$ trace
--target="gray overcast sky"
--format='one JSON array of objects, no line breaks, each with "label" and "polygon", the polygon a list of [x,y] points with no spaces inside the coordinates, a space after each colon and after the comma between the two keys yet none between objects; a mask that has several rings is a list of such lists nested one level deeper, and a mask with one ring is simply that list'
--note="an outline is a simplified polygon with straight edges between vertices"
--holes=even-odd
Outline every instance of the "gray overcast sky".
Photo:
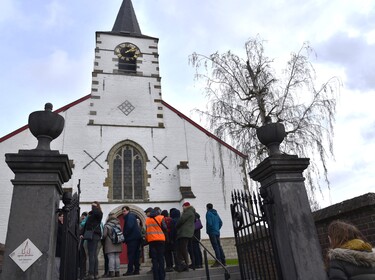
[{"label": "gray overcast sky", "polygon": [[[330,177],[332,188],[330,193],[324,188],[324,198],[320,199],[323,206],[369,192],[374,191],[375,171],[375,111],[373,105],[375,101],[374,83],[375,69],[375,1],[324,0],[265,0],[261,1],[241,0],[187,0],[132,0],[143,34],[159,38],[160,67],[162,79],[162,91],[164,100],[195,120],[200,121],[190,112],[193,108],[206,106],[202,92],[202,86],[194,81],[194,71],[188,63],[188,56],[194,51],[205,54],[230,50],[240,55],[244,53],[244,44],[247,39],[258,34],[267,41],[266,48],[267,55],[283,62],[292,51],[297,51],[304,41],[309,41],[317,53],[315,64],[320,79],[325,80],[333,76],[339,76],[343,83],[338,103],[338,110],[334,141],[336,160],[329,163]],[[122,0],[35,0],[31,1],[15,0],[0,0],[0,81],[2,101],[0,105],[1,122],[0,133],[1,137],[26,124],[29,113],[36,110],[42,110],[46,102],[52,102],[55,110],[89,93],[94,56],[95,31],[111,31]]]}]

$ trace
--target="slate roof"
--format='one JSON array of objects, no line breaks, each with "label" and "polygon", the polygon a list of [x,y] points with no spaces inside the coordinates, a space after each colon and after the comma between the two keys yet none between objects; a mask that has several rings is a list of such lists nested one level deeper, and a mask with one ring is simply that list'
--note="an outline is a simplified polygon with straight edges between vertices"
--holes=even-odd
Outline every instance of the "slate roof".
[{"label": "slate roof", "polygon": [[131,0],[123,0],[122,4],[120,8],[115,22],[113,27],[112,32],[119,32],[128,33],[132,35],[142,35],[137,19]]}]

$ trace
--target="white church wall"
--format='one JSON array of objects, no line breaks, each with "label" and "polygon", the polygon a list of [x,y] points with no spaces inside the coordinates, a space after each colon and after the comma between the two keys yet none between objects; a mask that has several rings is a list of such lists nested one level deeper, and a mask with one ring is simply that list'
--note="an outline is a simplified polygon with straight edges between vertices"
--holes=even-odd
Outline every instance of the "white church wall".
[{"label": "white church wall", "polygon": [[[99,83],[98,87],[99,89],[95,95],[100,96],[100,99],[94,100],[92,101],[93,105],[90,109],[90,111],[95,111],[95,115],[91,115],[90,118],[97,124],[129,125],[146,126],[158,126],[158,120],[155,116],[158,114],[157,105],[154,100],[160,98],[153,89],[150,95],[150,86],[152,90],[157,83],[155,78],[136,77],[128,76],[98,74],[96,79]],[[127,116],[117,108],[125,101],[129,101],[134,108]],[[105,81],[105,87],[103,87],[103,81]]]},{"label": "white church wall", "polygon": [[[177,166],[182,161],[189,161],[190,185],[197,198],[186,199],[195,207],[202,217],[202,221],[205,223],[205,203],[212,202],[224,221],[223,236],[232,236],[229,207],[231,190],[241,188],[245,185],[242,180],[244,176],[239,168],[239,159],[233,161],[237,156],[226,147],[222,147],[222,161],[225,173],[224,184],[219,171],[221,165],[217,142],[167,108],[164,108],[164,120],[166,128],[140,128],[97,126],[87,126],[88,116],[82,113],[89,107],[90,98],[61,113],[66,121],[65,128],[61,136],[51,143],[51,148],[68,155],[74,164],[72,179],[63,186],[75,189],[79,178],[81,182],[81,201],[88,204],[95,200],[102,202],[108,201],[107,194],[109,189],[103,186],[107,173],[108,165],[106,158],[110,149],[116,144],[128,138],[144,148],[150,160],[147,164],[147,169],[150,175],[147,191],[151,202],[137,203],[138,207],[145,208],[157,205],[163,209],[168,209],[175,207],[181,209],[182,202],[179,190],[181,183]],[[6,227],[8,220],[12,187],[10,180],[14,176],[3,160],[2,164],[1,181],[4,191],[0,198],[1,203],[0,224],[0,242],[5,242]],[[7,152],[17,152],[19,147],[26,149],[36,148],[37,140],[30,133],[28,129],[1,143],[1,147],[3,154]],[[117,204],[106,204],[106,215],[115,208]],[[103,168],[94,162],[86,166],[92,159],[85,151],[94,158],[103,152],[96,160]],[[154,156],[160,161],[167,156],[162,162],[169,169],[158,163]],[[223,184],[226,188],[223,193]]]}]

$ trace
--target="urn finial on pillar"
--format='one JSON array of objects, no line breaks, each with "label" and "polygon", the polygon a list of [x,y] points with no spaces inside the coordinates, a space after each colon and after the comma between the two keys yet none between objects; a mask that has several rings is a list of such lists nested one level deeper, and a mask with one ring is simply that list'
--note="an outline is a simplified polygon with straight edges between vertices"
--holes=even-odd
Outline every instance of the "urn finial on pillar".
[{"label": "urn finial on pillar", "polygon": [[260,142],[266,146],[268,148],[269,156],[280,155],[281,153],[280,149],[280,145],[286,136],[285,129],[284,125],[281,123],[268,123],[263,126],[258,128],[257,129],[257,136]]},{"label": "urn finial on pillar", "polygon": [[51,103],[45,103],[45,111],[36,111],[30,114],[28,122],[29,128],[31,132],[38,140],[38,144],[35,150],[50,150],[50,145],[51,141],[59,136],[63,130],[64,126],[64,118],[56,113],[52,112],[53,107]]}]

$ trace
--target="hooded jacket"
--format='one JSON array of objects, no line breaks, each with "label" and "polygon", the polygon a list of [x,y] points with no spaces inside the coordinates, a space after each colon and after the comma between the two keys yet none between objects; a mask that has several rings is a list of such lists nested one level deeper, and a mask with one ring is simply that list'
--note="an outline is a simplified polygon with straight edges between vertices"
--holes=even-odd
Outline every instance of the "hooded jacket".
[{"label": "hooded jacket", "polygon": [[176,209],[177,208],[173,208],[171,209],[170,210],[170,216],[172,219],[170,235],[170,242],[173,243],[177,240],[177,230],[176,226],[179,219],[181,215],[180,210]]},{"label": "hooded jacket", "polygon": [[328,251],[328,257],[330,261],[330,265],[328,273],[330,280],[366,280],[375,279],[375,250],[373,249],[365,250],[367,251],[354,249],[335,248]]},{"label": "hooded jacket", "polygon": [[206,233],[209,235],[220,235],[220,230],[222,226],[222,221],[220,217],[215,209],[208,209],[206,215]]},{"label": "hooded jacket", "polygon": [[116,218],[110,218],[106,223],[104,227],[103,235],[104,243],[104,250],[107,255],[109,253],[122,252],[122,244],[113,244],[111,237],[113,229],[111,228],[114,226],[120,227],[120,223],[118,219]]},{"label": "hooded jacket", "polygon": [[178,220],[176,225],[177,233],[177,239],[184,238],[192,238],[194,234],[195,226],[194,228],[195,214],[195,209],[193,206],[189,206],[184,209],[182,214],[180,218]]}]

